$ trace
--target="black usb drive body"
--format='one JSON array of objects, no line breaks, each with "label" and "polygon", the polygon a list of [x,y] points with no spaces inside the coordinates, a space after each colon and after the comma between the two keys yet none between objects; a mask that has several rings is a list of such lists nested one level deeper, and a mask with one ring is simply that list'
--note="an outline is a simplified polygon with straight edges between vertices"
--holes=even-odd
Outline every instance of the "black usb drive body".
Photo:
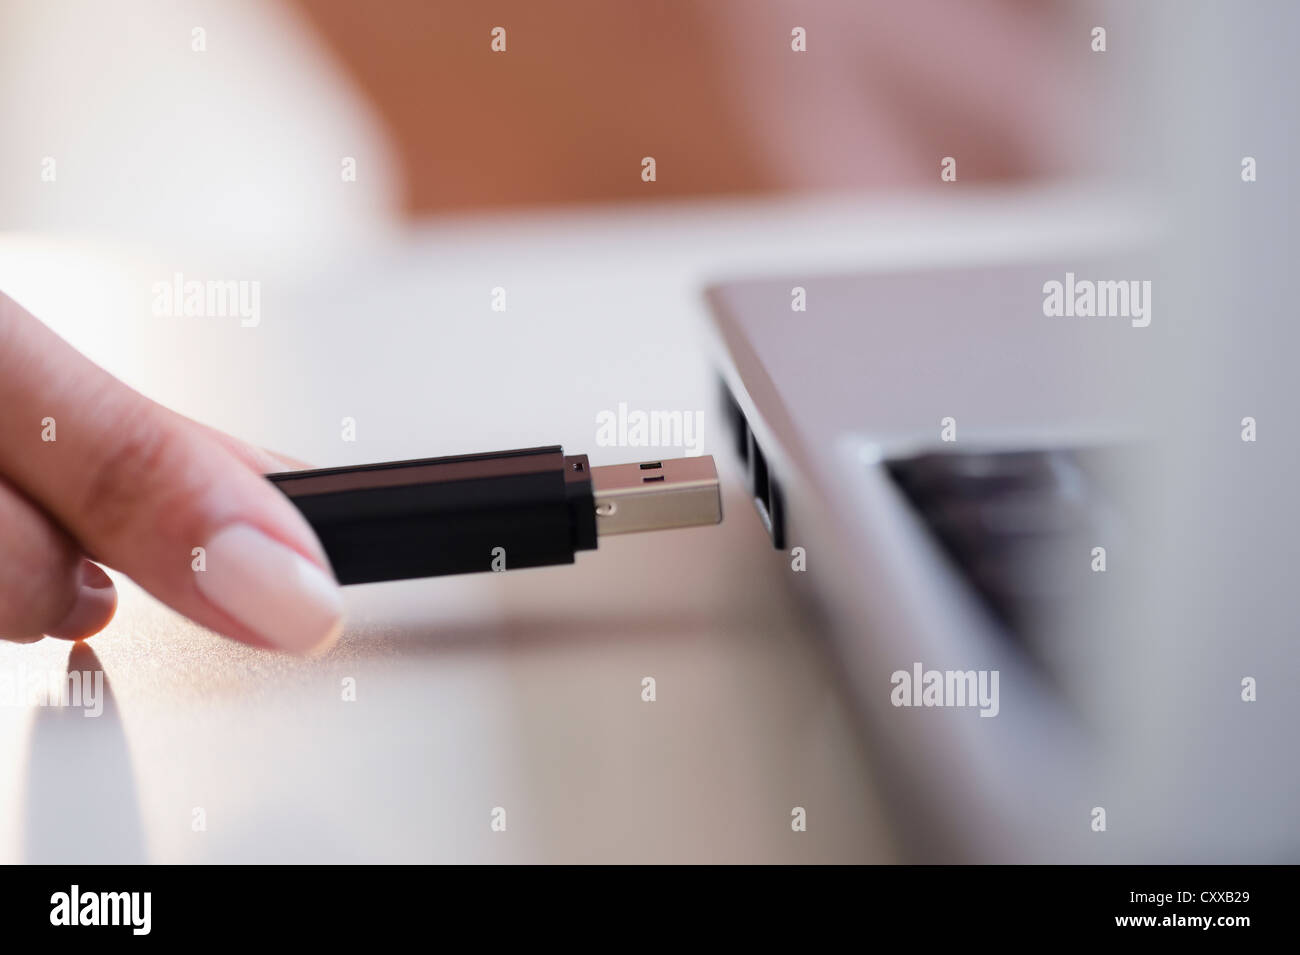
[{"label": "black usb drive body", "polygon": [[572,563],[578,551],[595,549],[601,535],[717,523],[722,519],[716,467],[708,455],[592,468],[585,455],[565,455],[560,446],[529,449],[279,473],[267,476],[306,517],[321,542],[339,583],[347,584]]}]

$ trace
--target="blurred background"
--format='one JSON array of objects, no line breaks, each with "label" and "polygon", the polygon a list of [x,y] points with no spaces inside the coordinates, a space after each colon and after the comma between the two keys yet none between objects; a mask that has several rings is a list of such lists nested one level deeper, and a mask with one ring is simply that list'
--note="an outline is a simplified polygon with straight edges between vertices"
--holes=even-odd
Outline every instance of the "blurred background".
[{"label": "blurred background", "polygon": [[[1115,55],[1101,63],[1077,37],[1091,26],[1089,5],[995,0],[864,3],[845,0],[616,4],[585,0],[539,5],[522,0],[477,5],[394,0],[365,7],[344,0],[107,2],[5,0],[2,107],[7,126],[3,173],[5,226],[97,230],[159,238],[205,237],[299,249],[390,220],[457,211],[695,196],[934,186],[939,157],[961,156],[961,181],[1003,183],[1075,175],[1108,152],[1097,148],[1098,93],[1115,78]],[[33,190],[25,185],[33,158],[66,156],[59,189]],[[654,155],[662,171],[652,191],[637,176],[644,155]],[[337,189],[341,156],[357,159],[357,182]],[[794,28],[805,30],[804,55],[791,55]],[[491,48],[496,26],[506,30],[504,51]]]},{"label": "blurred background", "polygon": [[[485,368],[445,359],[479,347],[484,290],[449,275],[511,290],[521,356],[560,342],[560,316],[519,292],[522,271],[532,268],[588,299],[641,248],[667,271],[674,255],[695,281],[797,265],[801,254],[824,270],[870,261],[997,255],[1016,245],[1052,244],[1054,233],[1095,232],[1103,210],[1088,182],[1131,180],[1135,130],[1150,130],[1132,108],[1132,74],[1141,64],[1124,42],[1100,56],[1091,50],[1090,25],[1104,12],[1113,32],[1131,15],[1099,6],[998,0],[864,3],[847,0],[613,4],[590,0],[480,4],[391,0],[366,7],[340,0],[107,0],[3,0],[0,39],[0,221],[5,289],[103,364],[164,402],[222,427],[246,429],[282,370],[266,340],[280,332],[300,337],[317,299],[351,305],[363,339],[321,349],[335,399],[352,363],[390,364],[390,375],[341,402],[366,411],[413,400],[392,384],[435,374],[446,384],[436,401],[470,390]],[[145,313],[152,284],[177,275],[260,281],[264,308],[283,316],[260,336],[233,336],[218,323],[167,323]],[[665,313],[663,334],[641,327],[642,354],[615,387],[619,399],[677,406],[654,393],[668,376],[646,357],[696,346]],[[951,219],[928,230],[919,248],[906,242],[926,204],[953,212],[982,203],[1007,211],[1001,238],[975,213],[982,241],[968,242]],[[700,257],[664,236],[687,231],[689,222],[717,231]],[[372,414],[367,436],[397,451],[391,418]],[[999,198],[1007,188],[1042,199],[1031,224],[1015,219],[1026,202]],[[290,440],[304,459],[321,461],[304,419]],[[381,316],[377,294],[418,274],[429,288],[397,290]],[[426,348],[410,337],[415,322],[447,335]],[[958,184],[939,181],[943,157],[957,157]],[[502,376],[530,374],[505,356],[496,367]],[[598,359],[622,374],[623,357],[605,348]],[[236,367],[245,387],[232,396],[222,383]],[[445,237],[434,258],[417,237]],[[566,264],[560,272],[540,260],[542,247]],[[885,216],[888,230],[860,228],[873,216]],[[351,451],[329,440],[327,463]],[[655,159],[655,180],[642,179],[645,157]],[[254,420],[250,440],[274,441]],[[603,325],[620,325],[613,301]]]}]

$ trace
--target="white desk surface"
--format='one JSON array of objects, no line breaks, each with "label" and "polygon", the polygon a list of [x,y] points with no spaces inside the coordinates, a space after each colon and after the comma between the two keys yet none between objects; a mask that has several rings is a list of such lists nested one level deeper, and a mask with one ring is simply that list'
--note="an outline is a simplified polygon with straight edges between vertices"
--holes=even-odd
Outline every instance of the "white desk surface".
[{"label": "white desk surface", "polygon": [[[713,381],[701,348],[702,282],[736,275],[992,259],[1112,230],[1114,211],[1083,194],[868,199],[852,197],[631,207],[435,223],[330,261],[281,267],[193,250],[182,255],[14,236],[0,239],[0,283],[94,358],[156,399],[258,443],[325,465],[555,443],[590,454],[594,464],[641,458],[643,451],[595,446],[595,413],[617,408],[704,410],[706,451],[717,454],[726,487],[723,526],[608,540],[574,566],[349,588],[347,634],[327,657],[297,661],[213,637],[124,582],[119,618],[88,645],[110,684],[112,704],[99,720],[55,708],[0,705],[0,861],[280,862],[888,861],[897,858],[873,769],[864,756],[814,619],[788,593],[789,559],[771,551],[744,492],[714,410]],[[261,280],[262,325],[247,330],[231,319],[159,319],[149,312],[149,286],[179,270],[193,277]],[[0,668],[66,668],[70,645],[48,639],[32,646],[0,645]],[[341,417],[357,419],[357,442],[340,441]],[[507,312],[490,311],[491,288],[507,289]],[[793,806],[807,809],[807,832],[791,832]],[[642,677],[656,678],[657,701],[641,701]],[[506,832],[491,831],[493,807],[506,808]],[[356,678],[357,701],[342,701],[342,678]],[[206,831],[192,830],[195,808],[205,811]]]}]

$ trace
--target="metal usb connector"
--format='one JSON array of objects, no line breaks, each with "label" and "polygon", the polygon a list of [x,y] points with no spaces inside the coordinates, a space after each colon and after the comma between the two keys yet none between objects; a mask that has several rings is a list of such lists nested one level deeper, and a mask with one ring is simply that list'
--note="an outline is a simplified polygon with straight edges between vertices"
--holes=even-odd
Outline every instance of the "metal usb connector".
[{"label": "metal usb connector", "polygon": [[712,456],[699,456],[638,463],[600,466],[591,469],[598,536],[713,524],[722,520],[721,501],[717,472]]}]

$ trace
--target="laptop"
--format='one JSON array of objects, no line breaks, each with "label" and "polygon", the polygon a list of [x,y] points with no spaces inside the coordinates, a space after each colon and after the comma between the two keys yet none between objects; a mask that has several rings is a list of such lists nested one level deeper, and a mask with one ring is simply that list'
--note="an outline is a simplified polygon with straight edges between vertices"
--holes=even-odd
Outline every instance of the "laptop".
[{"label": "laptop", "polygon": [[[1179,431],[1177,381],[1169,356],[1203,353],[1205,342],[1151,298],[1148,313],[1054,315],[1055,286],[1086,281],[1120,283],[1160,274],[1150,256],[1136,253],[1099,262],[1047,261],[994,267],[738,281],[709,288],[723,419],[774,554],[825,617],[828,642],[897,816],[900,843],[917,861],[1293,861],[1299,852],[1296,760],[1280,757],[1297,710],[1292,683],[1275,684],[1267,708],[1256,697],[1260,680],[1296,672],[1290,616],[1246,614],[1234,630],[1184,630],[1222,609],[1223,599],[1284,562],[1247,527],[1238,542],[1196,534],[1207,494],[1240,494],[1238,470],[1197,466],[1198,457],[1253,451],[1252,415],[1219,422],[1214,452],[1203,434]],[[1178,566],[1183,549],[1234,547],[1231,567]],[[1275,523],[1296,523],[1290,500],[1260,501]],[[1259,411],[1267,407],[1254,380],[1250,394]]]},{"label": "laptop", "polygon": [[846,689],[857,705],[888,791],[898,799],[901,838],[911,857],[923,860],[1009,860],[1065,852],[1073,859],[1095,855],[1087,814],[1102,796],[1089,794],[1099,699],[1090,693],[1088,632],[1123,610],[1132,506],[1125,482],[1141,436],[1130,433],[1128,408],[1155,339],[1126,316],[1045,317],[1043,286],[1084,274],[1116,283],[1145,273],[1121,260],[1093,265],[1064,262],[855,275],[805,276],[724,283],[709,289],[722,403],[734,455],[744,464],[755,511],[795,586],[807,589],[824,611]]},{"label": "laptop", "polygon": [[1289,282],[1296,256],[1294,179],[1284,166],[1300,145],[1292,41],[1300,20],[1296,6],[1270,2],[1245,19],[1217,7],[1168,6],[1126,28],[1126,46],[1148,71],[1125,87],[1127,173],[1160,205],[1166,233],[1156,242],[1078,255],[1027,256],[995,266],[736,278],[708,288],[714,361],[733,454],[744,464],[754,509],[793,585],[808,592],[895,815],[900,845],[912,861],[1295,862],[1300,856],[1300,691],[1295,574],[1300,515],[1295,499],[1294,357],[1300,350]]}]

